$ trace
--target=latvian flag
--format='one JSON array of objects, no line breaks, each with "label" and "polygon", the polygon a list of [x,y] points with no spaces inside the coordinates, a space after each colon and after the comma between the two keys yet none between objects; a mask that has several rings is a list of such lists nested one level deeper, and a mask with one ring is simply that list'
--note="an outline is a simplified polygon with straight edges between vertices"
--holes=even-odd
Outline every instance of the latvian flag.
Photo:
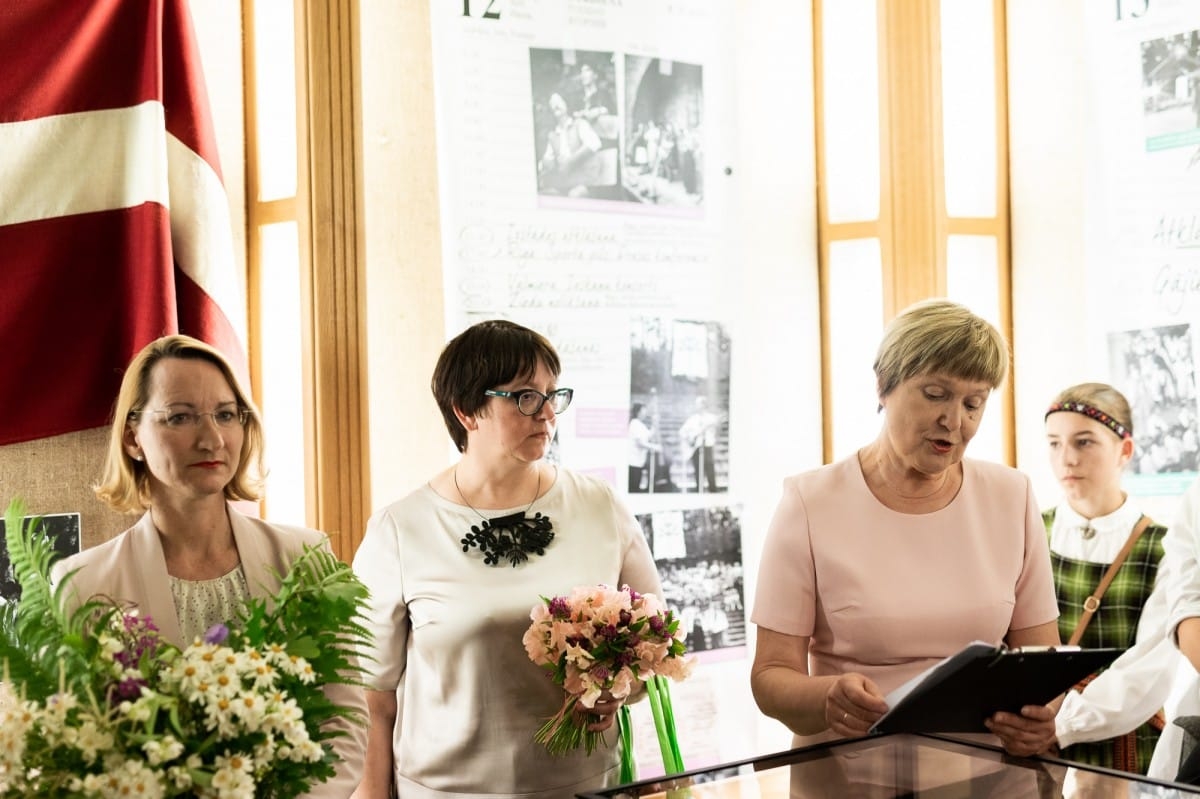
[{"label": "latvian flag", "polygon": [[229,210],[222,183],[197,46],[185,0],[0,0],[0,322],[0,445],[107,425],[125,365],[145,343],[165,333],[184,332],[215,344],[245,373],[245,310],[241,280],[236,271]]}]

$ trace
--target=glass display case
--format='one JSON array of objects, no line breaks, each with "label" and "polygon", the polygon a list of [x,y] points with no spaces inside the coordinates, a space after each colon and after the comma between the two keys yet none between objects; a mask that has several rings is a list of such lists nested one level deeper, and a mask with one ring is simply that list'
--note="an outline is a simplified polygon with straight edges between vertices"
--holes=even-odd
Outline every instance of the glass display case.
[{"label": "glass display case", "polygon": [[993,745],[944,736],[899,733],[827,743],[672,776],[579,795],[579,799],[896,799],[974,799],[978,797],[1029,797],[1063,799],[1135,799],[1139,797],[1182,799],[1200,796],[1200,787],[1157,781],[1111,770],[1088,767],[1052,758],[1015,758]]}]

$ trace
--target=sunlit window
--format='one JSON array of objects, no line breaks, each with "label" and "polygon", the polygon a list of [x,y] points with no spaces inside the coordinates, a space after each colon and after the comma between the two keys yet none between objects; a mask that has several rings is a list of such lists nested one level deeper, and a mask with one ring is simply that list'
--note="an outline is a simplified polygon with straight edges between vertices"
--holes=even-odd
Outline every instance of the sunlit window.
[{"label": "sunlit window", "polygon": [[307,487],[304,418],[304,390],[301,342],[301,276],[296,199],[298,185],[295,20],[292,0],[246,0],[242,11],[246,30],[248,223],[251,296],[259,299],[252,313],[251,350],[254,354],[256,396],[263,411],[268,472],[263,513],[274,521],[305,525]]},{"label": "sunlit window", "polygon": [[829,350],[838,353],[830,365],[830,371],[834,412],[832,422],[834,460],[847,456],[876,437],[881,422],[877,412],[877,392],[872,367],[882,333],[883,310],[880,249],[877,238],[831,242],[829,258]]},{"label": "sunlit window", "polygon": [[875,0],[840,0],[822,5],[823,47],[823,117],[826,183],[829,223],[875,220],[880,214],[879,105],[878,62]]},{"label": "sunlit window", "polygon": [[262,306],[259,345],[263,354],[260,379],[269,466],[265,511],[273,521],[304,525],[306,509],[305,441],[302,398],[304,393],[297,321],[301,314],[298,267],[299,260],[297,226],[294,221],[261,226],[261,256],[260,279],[263,286],[270,286],[270,299]]},{"label": "sunlit window", "polygon": [[996,167],[996,108],[993,0],[941,0],[942,105],[946,212],[949,217],[992,217],[996,215],[997,172]]},{"label": "sunlit window", "polygon": [[[822,212],[820,220],[825,331],[825,455],[829,461],[845,457],[874,437],[879,428],[872,362],[885,323],[910,303],[941,293],[966,305],[1007,333],[1008,321],[1007,202],[1004,198],[1003,75],[997,64],[1004,36],[995,23],[1004,18],[1001,0],[910,0],[882,3],[871,0],[814,0],[818,54],[818,129],[822,131],[818,181]],[[970,453],[973,457],[1011,461],[1011,381],[993,396]]]},{"label": "sunlit window", "polygon": [[295,197],[297,190],[297,133],[294,8],[292,0],[253,0],[255,21],[254,34],[256,105],[254,117],[256,121],[258,168],[258,200],[266,201]]}]

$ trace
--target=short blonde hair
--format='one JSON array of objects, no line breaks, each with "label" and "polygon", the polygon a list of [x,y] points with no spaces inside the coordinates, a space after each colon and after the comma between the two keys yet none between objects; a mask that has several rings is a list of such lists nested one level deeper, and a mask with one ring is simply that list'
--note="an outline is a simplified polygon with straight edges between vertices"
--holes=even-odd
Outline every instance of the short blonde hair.
[{"label": "short blonde hair", "polygon": [[149,397],[151,371],[161,360],[172,358],[207,361],[219,369],[234,393],[238,407],[248,412],[238,468],[223,493],[228,500],[259,500],[264,473],[264,435],[258,411],[249,395],[242,389],[230,363],[216,348],[189,336],[177,334],[161,337],[146,345],[133,359],[126,369],[116,401],[102,476],[93,489],[99,498],[118,512],[138,513],[151,506],[148,491],[149,474],[146,463],[134,460],[125,449],[124,436],[126,428],[137,420]]},{"label": "short blonde hair", "polygon": [[928,299],[916,303],[903,310],[885,330],[873,367],[877,380],[878,395],[882,400],[904,381],[919,375],[938,373],[961,379],[983,381],[996,388],[1003,382],[1008,370],[1009,356],[1007,342],[994,326],[962,305],[943,299]]},{"label": "short blonde hair", "polygon": [[[1075,385],[1062,390],[1054,398],[1046,415],[1058,411],[1076,409],[1061,407],[1065,405],[1082,405],[1107,415],[1128,433],[1128,437],[1133,438],[1134,428],[1131,408],[1125,396],[1118,390],[1109,384],[1097,382],[1088,382]],[[1125,437],[1106,421],[1100,418],[1095,419],[1108,427],[1119,437]],[[1077,410],[1085,415],[1092,415],[1083,410]]]}]

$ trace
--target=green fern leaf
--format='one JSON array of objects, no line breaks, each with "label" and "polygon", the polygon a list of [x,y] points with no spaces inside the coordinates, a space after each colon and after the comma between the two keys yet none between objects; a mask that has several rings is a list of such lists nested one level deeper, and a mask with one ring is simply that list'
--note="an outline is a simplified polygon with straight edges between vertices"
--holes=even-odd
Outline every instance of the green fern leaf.
[{"label": "green fern leaf", "polygon": [[116,610],[100,602],[88,602],[71,614],[65,610],[64,598],[70,575],[65,576],[56,586],[51,580],[51,568],[60,555],[54,548],[52,540],[42,530],[41,517],[26,518],[26,504],[19,498],[11,501],[5,513],[5,539],[14,577],[22,587],[20,599],[0,610],[0,659],[9,676],[24,685],[27,698],[41,700],[63,688],[86,691],[92,680],[90,661],[98,645],[86,632],[90,623],[101,622]]}]

